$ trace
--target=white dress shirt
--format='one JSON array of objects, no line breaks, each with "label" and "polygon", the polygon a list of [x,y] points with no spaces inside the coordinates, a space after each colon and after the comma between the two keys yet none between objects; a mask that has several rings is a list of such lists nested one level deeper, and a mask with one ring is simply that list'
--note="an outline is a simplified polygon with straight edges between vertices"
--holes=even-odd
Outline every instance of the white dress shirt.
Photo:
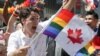
[{"label": "white dress shirt", "polygon": [[[22,29],[19,30],[11,34],[9,38],[7,50],[7,54],[11,53],[12,52],[18,48],[20,48],[22,46],[30,44],[30,43],[33,39],[35,37],[30,38],[25,36],[23,32],[22,33]],[[41,34],[37,40],[35,40],[35,41],[31,47],[28,51],[27,56],[46,56],[46,40],[47,36],[46,36],[42,34]],[[34,33],[33,37],[35,35]]]}]

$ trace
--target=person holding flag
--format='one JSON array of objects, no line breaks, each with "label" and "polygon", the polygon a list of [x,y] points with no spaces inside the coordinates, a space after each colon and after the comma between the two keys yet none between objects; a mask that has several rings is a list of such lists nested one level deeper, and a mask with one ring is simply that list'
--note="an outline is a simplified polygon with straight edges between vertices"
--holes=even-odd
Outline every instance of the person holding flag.
[{"label": "person holding flag", "polygon": [[[39,19],[40,17],[38,13],[38,10],[34,9],[26,8],[21,7],[20,11],[19,9],[20,13],[16,13],[16,12],[18,9],[15,10],[11,16],[11,18],[17,18],[15,17],[19,16],[21,21],[23,25],[22,29],[16,31],[12,33],[11,34],[8,41],[7,52],[7,56],[46,56],[47,52],[45,51],[47,50],[46,43],[46,38],[47,36],[43,34],[39,34],[41,35],[37,37],[39,38],[36,37],[39,33],[41,30],[40,28],[44,28],[38,25],[39,23]],[[75,1],[76,0],[72,1],[74,0],[67,0],[69,1],[65,0],[64,0],[63,5],[61,8],[61,12],[60,10],[57,15],[60,14],[65,14],[63,13],[67,14],[65,12],[71,13],[70,12],[71,10],[75,2]],[[34,42],[30,42],[32,41],[34,40]],[[55,16],[56,18],[56,15]]]}]

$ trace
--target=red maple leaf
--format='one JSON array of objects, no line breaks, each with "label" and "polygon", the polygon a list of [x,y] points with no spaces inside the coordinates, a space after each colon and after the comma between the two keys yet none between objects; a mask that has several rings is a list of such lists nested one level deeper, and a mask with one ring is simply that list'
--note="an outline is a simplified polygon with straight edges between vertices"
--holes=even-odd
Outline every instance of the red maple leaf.
[{"label": "red maple leaf", "polygon": [[79,37],[82,35],[81,30],[82,29],[77,29],[74,31],[71,29],[70,29],[66,32],[68,32],[68,37],[72,42],[73,43],[77,43],[81,44],[83,41],[82,37]]}]

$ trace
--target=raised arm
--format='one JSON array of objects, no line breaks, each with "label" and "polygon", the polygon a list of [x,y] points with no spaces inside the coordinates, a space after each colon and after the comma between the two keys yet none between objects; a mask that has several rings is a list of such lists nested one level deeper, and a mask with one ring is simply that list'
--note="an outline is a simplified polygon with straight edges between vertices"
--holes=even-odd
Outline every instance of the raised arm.
[{"label": "raised arm", "polygon": [[15,13],[16,9],[17,11],[18,6],[16,6],[15,10],[11,16],[10,17],[8,21],[8,23],[6,31],[4,34],[4,38],[7,39],[8,39],[8,38],[10,34],[10,33],[14,32],[14,24],[17,19],[17,15]]},{"label": "raised arm", "polygon": [[63,9],[66,9],[71,10],[74,6],[76,2],[76,0],[63,0],[63,4],[62,5]]},{"label": "raised arm", "polygon": [[4,23],[7,25],[9,19],[8,14],[8,10],[9,0],[5,0],[4,6],[3,7],[3,11]]}]

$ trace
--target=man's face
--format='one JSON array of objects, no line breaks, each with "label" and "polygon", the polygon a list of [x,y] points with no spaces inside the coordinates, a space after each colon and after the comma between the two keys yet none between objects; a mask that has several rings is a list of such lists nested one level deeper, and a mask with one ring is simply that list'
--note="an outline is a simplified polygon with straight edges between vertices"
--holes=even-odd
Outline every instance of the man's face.
[{"label": "man's face", "polygon": [[93,29],[96,28],[98,20],[93,17],[93,15],[86,15],[85,17],[85,21],[87,24],[88,25]]},{"label": "man's face", "polygon": [[25,20],[25,24],[24,25],[29,31],[34,32],[35,32],[37,26],[39,22],[39,18],[40,18],[38,14],[33,12],[31,12],[30,16]]}]

